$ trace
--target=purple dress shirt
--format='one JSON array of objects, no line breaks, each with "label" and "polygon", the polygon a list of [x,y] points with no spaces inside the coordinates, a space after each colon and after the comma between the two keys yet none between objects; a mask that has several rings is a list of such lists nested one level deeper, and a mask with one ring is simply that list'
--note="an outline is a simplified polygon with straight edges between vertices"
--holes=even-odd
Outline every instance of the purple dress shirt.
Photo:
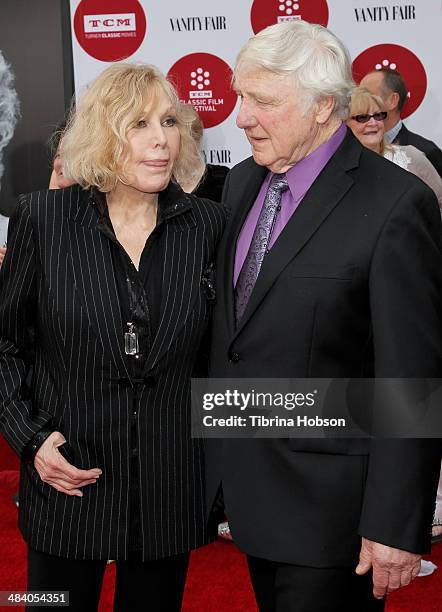
[{"label": "purple dress shirt", "polygon": [[[289,187],[282,195],[281,204],[281,209],[277,217],[269,244],[268,249],[272,248],[275,242],[313,183],[344,139],[347,129],[343,123],[332,137],[288,170],[286,174]],[[263,183],[256,199],[247,216],[238,238],[236,248],[233,283],[235,287],[250,246],[253,235],[269,184],[273,176],[273,172],[269,172]]]}]

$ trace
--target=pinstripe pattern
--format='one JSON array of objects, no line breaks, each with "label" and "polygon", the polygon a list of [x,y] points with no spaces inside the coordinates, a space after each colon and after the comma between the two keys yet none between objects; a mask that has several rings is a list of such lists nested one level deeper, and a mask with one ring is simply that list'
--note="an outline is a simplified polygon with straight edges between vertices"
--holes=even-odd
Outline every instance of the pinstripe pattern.
[{"label": "pinstripe pattern", "polygon": [[[62,432],[73,449],[76,466],[86,468],[98,466],[104,471],[97,484],[83,489],[83,498],[65,496],[42,482],[32,465],[21,465],[19,525],[27,544],[43,552],[80,559],[127,558],[129,503],[129,431],[134,388],[120,385],[117,380],[128,377],[122,340],[123,327],[109,243],[97,228],[97,215],[89,203],[89,193],[76,186],[64,190],[37,192],[23,197],[10,223],[9,246],[1,275],[0,320],[0,429],[19,455],[34,433],[50,420]],[[202,446],[190,438],[190,379],[209,315],[209,305],[200,285],[203,272],[212,259],[226,219],[221,206],[187,195],[181,213],[169,219],[161,238],[164,255],[161,315],[159,326],[146,362],[145,373],[155,378],[154,386],[141,386],[138,417],[143,559],[152,559],[177,554],[205,543]],[[23,350],[30,345],[27,329],[35,328],[35,364],[30,396],[22,386],[27,374]]]}]

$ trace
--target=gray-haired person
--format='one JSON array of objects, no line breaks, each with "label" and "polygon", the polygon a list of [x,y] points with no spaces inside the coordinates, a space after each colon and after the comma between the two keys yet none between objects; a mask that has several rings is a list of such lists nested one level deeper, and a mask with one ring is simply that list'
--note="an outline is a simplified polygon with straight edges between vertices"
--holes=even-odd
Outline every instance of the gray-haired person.
[{"label": "gray-haired person", "polygon": [[[19,114],[19,103],[17,93],[14,87],[14,76],[10,66],[9,67],[0,50],[0,188],[4,169],[3,158],[3,152],[6,147],[12,138]],[[0,214],[0,266],[2,265],[6,250],[6,239],[8,219]]]},{"label": "gray-haired person", "polygon": [[[217,300],[212,331],[211,376],[218,378],[284,378],[439,377],[442,367],[440,214],[434,193],[417,178],[363,147],[345,126],[352,87],[351,62],[345,47],[330,31],[320,26],[298,21],[271,26],[250,39],[239,54],[234,72],[234,85],[242,101],[236,123],[249,139],[253,156],[237,165],[227,176],[223,198],[232,212],[219,252]],[[211,439],[206,456],[209,507],[222,496],[235,543],[246,553],[260,611],[345,612],[382,610],[386,594],[408,584],[419,573],[420,555],[428,551],[440,457],[438,445],[429,440],[409,439]]]}]

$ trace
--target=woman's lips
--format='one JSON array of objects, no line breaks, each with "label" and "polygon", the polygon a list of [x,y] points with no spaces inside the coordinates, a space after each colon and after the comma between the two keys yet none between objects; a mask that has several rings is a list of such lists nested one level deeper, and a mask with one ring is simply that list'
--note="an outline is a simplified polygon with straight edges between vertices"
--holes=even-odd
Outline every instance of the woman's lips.
[{"label": "woman's lips", "polygon": [[143,161],[143,164],[150,167],[159,168],[167,167],[170,160],[166,159],[162,159],[160,160],[147,160]]}]

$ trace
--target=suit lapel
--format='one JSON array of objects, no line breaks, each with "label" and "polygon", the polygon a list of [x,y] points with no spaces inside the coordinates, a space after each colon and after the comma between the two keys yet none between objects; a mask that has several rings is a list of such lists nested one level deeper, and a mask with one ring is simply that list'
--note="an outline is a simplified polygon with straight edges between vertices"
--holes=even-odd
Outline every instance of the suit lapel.
[{"label": "suit lapel", "polygon": [[[220,248],[219,266],[219,271],[223,282],[222,293],[224,297],[224,307],[227,314],[227,322],[230,335],[233,334],[235,327],[234,302],[233,282],[235,258],[238,237],[248,214],[257,197],[263,181],[268,172],[267,168],[257,165],[251,160],[246,161],[252,166],[247,179],[238,185],[229,185],[234,197],[231,206],[232,212],[230,222],[224,236],[224,248]],[[220,257],[225,254],[225,257]]]},{"label": "suit lapel", "polygon": [[[125,326],[122,318],[118,293],[114,272],[110,242],[98,228],[98,216],[89,200],[91,192],[80,192],[78,207],[69,220],[69,230],[66,237],[68,250],[71,260],[75,292],[84,307],[90,324],[103,346],[107,354],[111,356],[119,372],[125,372],[125,376],[130,377],[125,358],[123,333]],[[184,324],[196,298],[201,279],[205,245],[202,229],[197,227],[190,200],[183,197],[173,205],[174,212],[169,218],[164,231],[164,257],[162,283],[161,318],[145,366],[146,372],[154,367],[169,348]]]},{"label": "suit lapel", "polygon": [[235,337],[239,334],[283,270],[299,252],[342,199],[353,184],[353,179],[347,174],[347,170],[354,167],[358,164],[361,147],[349,132],[341,146],[322,171],[311,187],[279,236],[271,250],[265,258],[245,312],[235,332]]},{"label": "suit lapel", "polygon": [[171,219],[167,223],[162,237],[164,254],[162,281],[162,291],[160,315],[160,320],[144,369],[145,374],[154,367],[168,350],[184,325],[196,299],[201,280],[205,245],[202,227],[196,225],[196,220],[191,208],[185,205],[189,210]]},{"label": "suit lapel", "polygon": [[410,144],[409,143],[409,132],[405,125],[403,124],[394,141],[395,144],[406,145]]},{"label": "suit lapel", "polygon": [[75,294],[82,304],[86,313],[91,327],[102,344],[105,351],[113,360],[118,372],[124,372],[128,378],[129,375],[124,354],[123,325],[117,288],[113,266],[112,256],[109,242],[98,229],[98,215],[89,201],[90,191],[80,192],[78,208],[70,219],[66,239],[72,267]]}]

